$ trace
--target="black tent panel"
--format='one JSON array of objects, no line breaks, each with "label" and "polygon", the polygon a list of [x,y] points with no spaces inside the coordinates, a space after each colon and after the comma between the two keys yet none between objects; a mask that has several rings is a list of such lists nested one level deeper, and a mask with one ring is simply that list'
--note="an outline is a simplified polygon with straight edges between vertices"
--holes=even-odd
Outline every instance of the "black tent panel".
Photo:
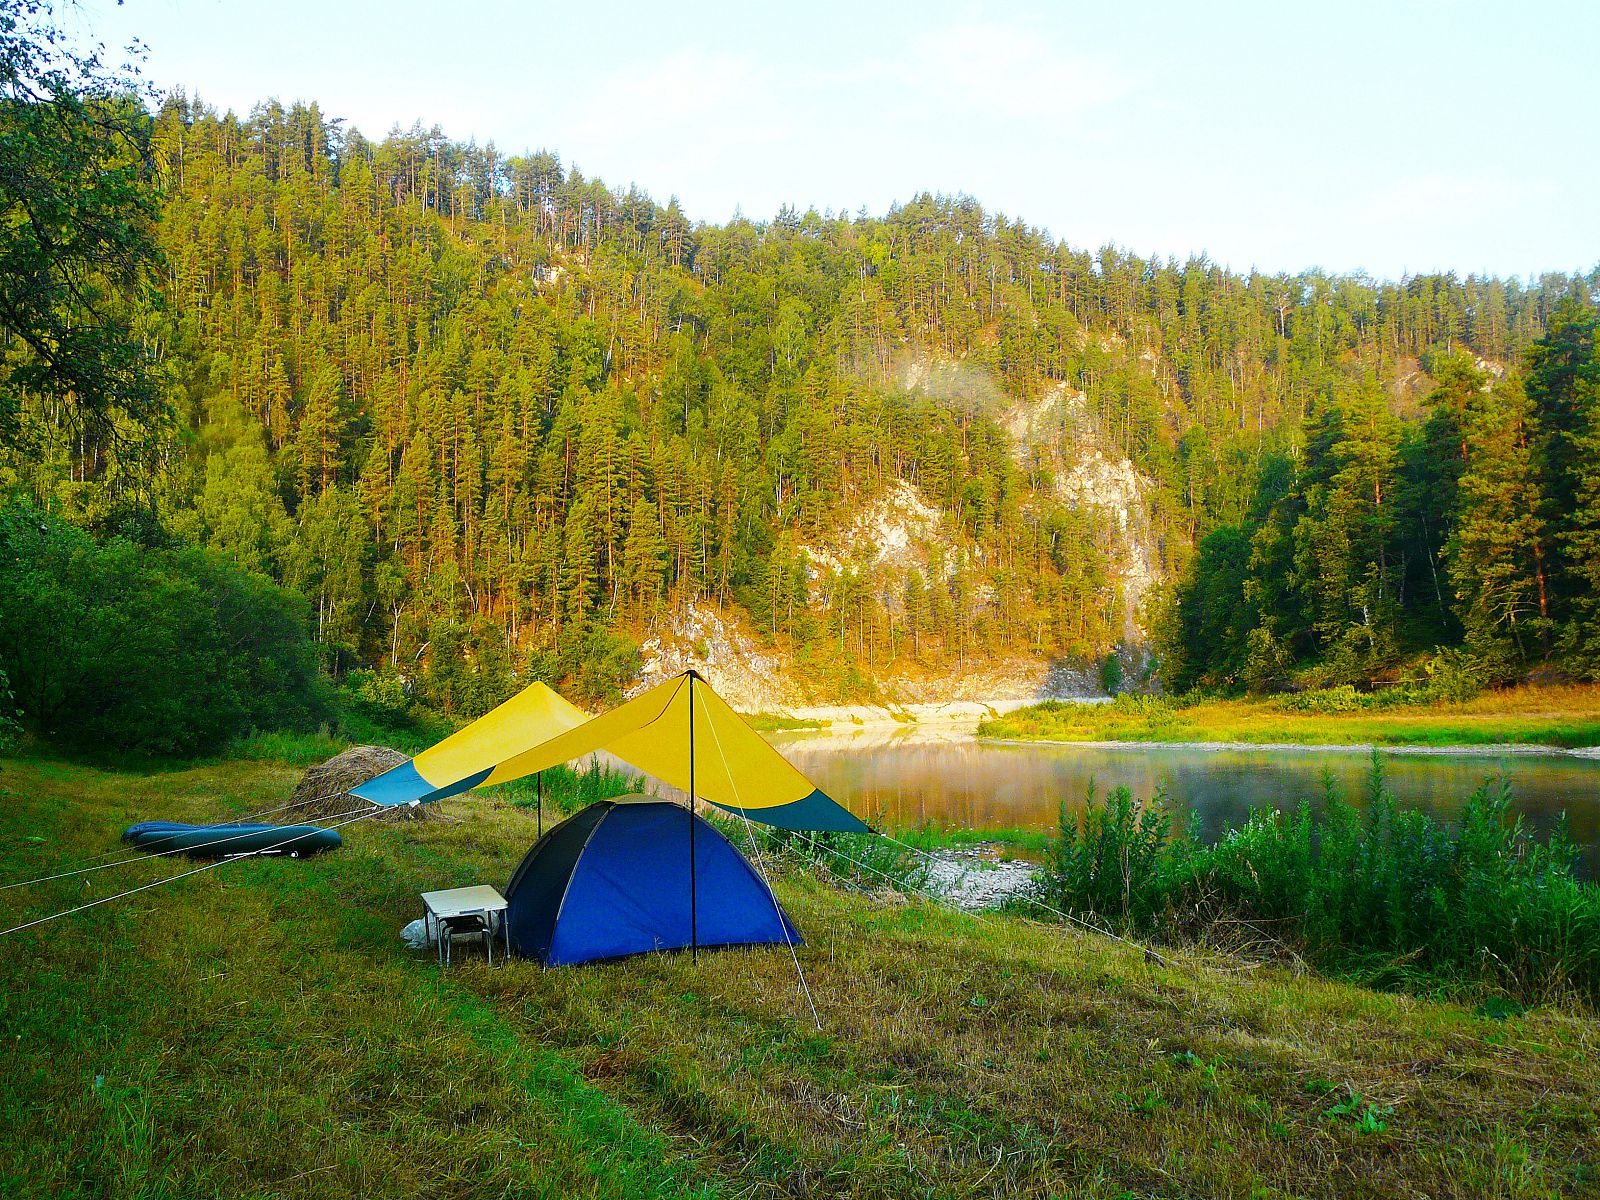
[{"label": "black tent panel", "polygon": [[509,903],[506,915],[512,949],[518,954],[543,960],[548,952],[562,898],[575,866],[595,828],[612,806],[608,800],[587,807],[548,831],[530,850],[513,874],[505,893]]}]

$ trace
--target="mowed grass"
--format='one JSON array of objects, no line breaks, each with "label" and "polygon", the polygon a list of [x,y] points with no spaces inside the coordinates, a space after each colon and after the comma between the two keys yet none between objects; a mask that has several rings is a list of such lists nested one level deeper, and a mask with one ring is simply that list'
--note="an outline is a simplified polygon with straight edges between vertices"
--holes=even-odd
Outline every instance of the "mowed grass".
[{"label": "mowed grass", "polygon": [[[799,951],[822,1021],[816,1030],[784,949],[656,956],[579,969],[488,968],[476,959],[444,974],[397,939],[423,888],[505,879],[532,839],[532,818],[495,795],[450,801],[448,821],[354,825],[341,851],[312,861],[243,861],[0,941],[0,1194],[9,1197],[1042,1196],[1562,1196],[1600,1190],[1600,1022],[1587,1012],[1543,1009],[1496,1020],[1460,1006],[1376,993],[1305,975],[1179,952],[1163,967],[1128,945],[1008,916],[976,918],[923,904],[842,894],[794,871],[776,886],[809,941]],[[138,817],[215,818],[281,804],[297,772],[265,762],[233,763],[137,777],[41,761],[0,761],[0,883],[109,850],[121,825]],[[165,859],[4,894],[17,918],[90,899],[179,869]]]},{"label": "mowed grass", "polygon": [[1128,711],[1115,705],[1050,702],[1019,709],[981,723],[979,736],[1016,740],[1411,745],[1423,746],[1544,745],[1572,748],[1600,745],[1600,687],[1592,685],[1529,686],[1484,693],[1468,701],[1397,707],[1368,712],[1318,713],[1288,711],[1277,698],[1215,699],[1182,706],[1149,705],[1149,711]]}]

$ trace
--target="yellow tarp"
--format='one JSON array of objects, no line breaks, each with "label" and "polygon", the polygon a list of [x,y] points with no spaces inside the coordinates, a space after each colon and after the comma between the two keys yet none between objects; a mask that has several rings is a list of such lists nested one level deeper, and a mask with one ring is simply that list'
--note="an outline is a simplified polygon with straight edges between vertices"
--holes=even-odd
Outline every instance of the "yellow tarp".
[{"label": "yellow tarp", "polygon": [[691,672],[667,681],[608,712],[500,762],[484,782],[498,783],[545,770],[603,749],[641,771],[685,792],[692,790],[696,796],[760,822],[787,828],[866,832],[868,827],[814,786],[726,704],[702,678]]},{"label": "yellow tarp", "polygon": [[436,800],[486,783],[494,769],[506,759],[587,722],[588,716],[544,684],[536,682],[498,707],[407,762],[351,790],[354,795],[385,805]]}]

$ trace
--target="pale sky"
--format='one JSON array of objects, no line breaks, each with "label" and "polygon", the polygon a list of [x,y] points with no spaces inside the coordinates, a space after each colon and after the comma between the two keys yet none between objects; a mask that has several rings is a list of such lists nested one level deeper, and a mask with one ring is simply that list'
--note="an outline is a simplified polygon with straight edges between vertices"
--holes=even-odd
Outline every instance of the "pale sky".
[{"label": "pale sky", "polygon": [[313,100],[373,138],[415,121],[513,153],[546,148],[615,188],[635,183],[662,203],[675,194],[693,220],[770,219],[782,205],[880,212],[925,190],[970,194],[990,210],[1022,217],[1083,249],[1112,242],[1144,255],[1206,254],[1237,269],[1363,271],[1385,278],[1435,269],[1527,276],[1600,264],[1599,2],[1350,0],[1324,3],[1104,0],[1091,4],[845,3],[468,3],[194,0],[82,0],[68,26],[116,47],[137,36],[148,46],[147,78],[242,115],[265,98]]}]

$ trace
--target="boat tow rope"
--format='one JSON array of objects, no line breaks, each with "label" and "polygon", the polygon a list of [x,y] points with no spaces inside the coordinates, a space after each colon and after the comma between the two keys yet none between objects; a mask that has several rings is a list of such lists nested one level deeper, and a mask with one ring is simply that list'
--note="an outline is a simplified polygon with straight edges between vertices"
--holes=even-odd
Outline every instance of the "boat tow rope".
[{"label": "boat tow rope", "polygon": [[[147,853],[135,852],[115,861],[79,867],[36,878],[0,885],[0,892],[82,874],[90,873],[173,854],[185,852],[185,847],[171,850]],[[345,793],[338,792],[312,797],[222,822],[218,822],[213,825],[238,825],[266,816],[319,801],[334,798]],[[214,842],[206,843],[201,848],[220,845],[239,837],[254,836],[255,830],[218,839]],[[95,857],[101,858],[120,852],[120,847]]]},{"label": "boat tow rope", "polygon": [[[765,863],[759,840],[755,835],[750,820],[744,811],[735,776],[721,745],[719,735],[706,708],[706,725],[710,728],[719,756],[722,760],[750,841],[756,852],[757,862],[764,883],[778,913],[779,921],[805,998],[817,1029],[821,1031],[823,1027],[810,989],[799,960],[790,932],[788,918],[778,904]],[[695,700],[697,694],[691,686],[691,701]],[[706,707],[703,697],[700,701],[702,708]]]},{"label": "boat tow rope", "polygon": [[[14,926],[0,931],[0,938],[120,899],[229,864],[268,853],[306,837],[302,832],[260,849],[229,857],[155,881]],[[347,817],[353,812],[361,814],[322,828],[336,830],[370,818],[383,812],[382,807],[337,814],[338,817]]]}]

